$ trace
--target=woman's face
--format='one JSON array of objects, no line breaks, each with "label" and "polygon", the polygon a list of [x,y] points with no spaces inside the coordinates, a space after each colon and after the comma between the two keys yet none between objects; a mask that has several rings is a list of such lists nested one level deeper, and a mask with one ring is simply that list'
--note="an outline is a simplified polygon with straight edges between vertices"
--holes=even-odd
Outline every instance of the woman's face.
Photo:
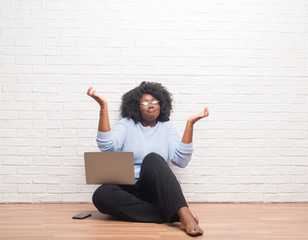
[{"label": "woman's face", "polygon": [[153,126],[156,124],[158,116],[160,115],[160,107],[158,99],[154,98],[152,95],[148,94],[143,94],[140,99],[139,102],[139,111],[141,119],[141,123],[144,125],[149,125]]}]

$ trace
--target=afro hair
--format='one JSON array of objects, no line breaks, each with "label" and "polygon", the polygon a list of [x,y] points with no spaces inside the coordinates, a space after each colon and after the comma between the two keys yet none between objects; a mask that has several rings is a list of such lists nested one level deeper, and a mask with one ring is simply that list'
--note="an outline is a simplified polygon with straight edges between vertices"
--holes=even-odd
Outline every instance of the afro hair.
[{"label": "afro hair", "polygon": [[140,116],[139,111],[140,99],[143,94],[149,94],[156,98],[159,102],[160,106],[160,114],[157,120],[162,122],[169,121],[170,114],[172,110],[172,95],[162,84],[154,82],[147,82],[143,81],[139,86],[129,91],[122,96],[122,100],[120,108],[121,116],[124,118],[129,118],[133,119],[135,123],[140,122]]}]

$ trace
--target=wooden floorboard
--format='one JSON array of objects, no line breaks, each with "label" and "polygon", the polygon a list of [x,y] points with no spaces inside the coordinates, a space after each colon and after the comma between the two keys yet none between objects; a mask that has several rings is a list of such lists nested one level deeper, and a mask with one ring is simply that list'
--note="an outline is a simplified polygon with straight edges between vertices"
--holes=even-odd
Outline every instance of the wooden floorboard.
[{"label": "wooden floorboard", "polygon": [[[40,239],[110,239],[145,240],[158,239],[173,240],[192,239],[192,238],[179,228],[179,224],[165,224],[137,223],[121,221],[100,213],[96,211],[92,204],[73,204],[0,204],[0,239],[10,240],[15,239],[29,239],[33,240]],[[254,204],[212,204],[190,204],[190,208],[199,216],[200,221],[200,225],[205,231],[204,235],[194,239],[220,240],[251,239],[308,240],[308,203]],[[92,217],[82,220],[73,220],[72,216],[82,212],[92,213]]]}]

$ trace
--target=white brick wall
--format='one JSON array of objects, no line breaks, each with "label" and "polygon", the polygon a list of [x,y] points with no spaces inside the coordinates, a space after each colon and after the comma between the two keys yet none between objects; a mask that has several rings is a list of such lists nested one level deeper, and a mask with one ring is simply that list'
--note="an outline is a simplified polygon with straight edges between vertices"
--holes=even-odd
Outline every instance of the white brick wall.
[{"label": "white brick wall", "polygon": [[308,13],[308,0],[148,0],[115,1],[93,0],[0,0],[0,165],[0,202],[89,202],[96,186],[86,186],[84,177],[83,156],[84,151],[97,151],[95,140],[98,120],[98,105],[86,95],[87,88],[92,85],[109,101],[111,121],[113,125],[119,118],[120,96],[144,80],[162,82],[174,95],[174,111],[172,119],[181,134],[188,116],[199,111],[206,105],[210,110],[210,117],[197,123],[194,136],[195,153],[189,166],[184,169],[173,168],[189,201],[216,202],[308,202]]}]

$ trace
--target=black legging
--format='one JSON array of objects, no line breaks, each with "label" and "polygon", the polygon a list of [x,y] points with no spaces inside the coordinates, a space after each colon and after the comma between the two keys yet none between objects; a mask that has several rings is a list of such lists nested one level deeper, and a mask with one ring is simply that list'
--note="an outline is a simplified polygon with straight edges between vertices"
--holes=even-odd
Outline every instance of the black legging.
[{"label": "black legging", "polygon": [[161,156],[155,153],[150,153],[145,157],[141,166],[140,177],[135,185],[122,185],[108,184],[100,186],[94,193],[92,199],[93,203],[100,212],[133,221],[140,222],[152,222],[159,223],[180,221],[177,212],[181,207],[188,206],[182,192],[180,185],[175,176],[166,162]]}]

